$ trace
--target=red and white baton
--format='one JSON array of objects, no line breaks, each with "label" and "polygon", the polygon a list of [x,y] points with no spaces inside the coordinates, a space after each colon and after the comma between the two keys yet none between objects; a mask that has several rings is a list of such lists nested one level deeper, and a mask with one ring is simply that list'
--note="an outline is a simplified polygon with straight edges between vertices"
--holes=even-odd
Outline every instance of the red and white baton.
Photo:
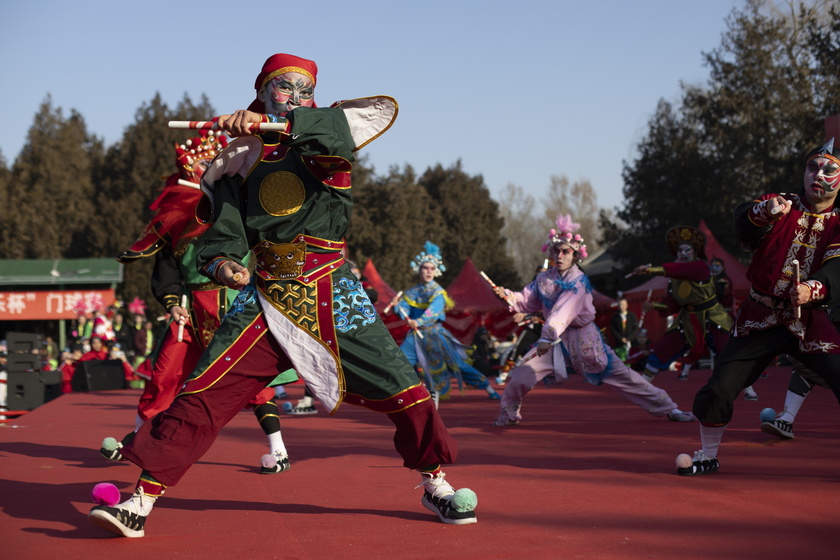
[{"label": "red and white baton", "polygon": [[[187,129],[210,130],[221,130],[216,122],[212,121],[169,121],[168,126],[171,129]],[[254,130],[255,126],[259,132],[275,131],[282,132],[286,132],[287,126],[287,121],[274,123],[250,123],[250,129]]]}]

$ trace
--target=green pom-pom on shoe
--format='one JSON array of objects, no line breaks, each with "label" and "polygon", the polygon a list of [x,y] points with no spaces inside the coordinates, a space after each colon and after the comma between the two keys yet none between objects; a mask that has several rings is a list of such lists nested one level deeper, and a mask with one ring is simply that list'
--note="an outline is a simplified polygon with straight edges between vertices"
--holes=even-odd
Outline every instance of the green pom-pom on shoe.
[{"label": "green pom-pom on shoe", "polygon": [[455,492],[451,499],[451,504],[454,510],[462,513],[472,511],[477,507],[477,496],[474,491],[468,488],[462,488]]},{"label": "green pom-pom on shoe", "polygon": [[118,448],[118,443],[116,439],[112,437],[105,437],[102,443],[101,448],[108,451],[112,451]]}]

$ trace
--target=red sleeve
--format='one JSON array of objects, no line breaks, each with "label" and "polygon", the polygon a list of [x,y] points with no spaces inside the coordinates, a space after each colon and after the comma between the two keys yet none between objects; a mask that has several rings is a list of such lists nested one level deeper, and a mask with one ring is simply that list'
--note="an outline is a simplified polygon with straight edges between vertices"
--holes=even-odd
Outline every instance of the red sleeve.
[{"label": "red sleeve", "polygon": [[680,263],[676,262],[666,263],[662,265],[665,270],[666,277],[697,282],[704,282],[709,280],[710,276],[708,265],[704,260],[696,260],[689,263]]}]

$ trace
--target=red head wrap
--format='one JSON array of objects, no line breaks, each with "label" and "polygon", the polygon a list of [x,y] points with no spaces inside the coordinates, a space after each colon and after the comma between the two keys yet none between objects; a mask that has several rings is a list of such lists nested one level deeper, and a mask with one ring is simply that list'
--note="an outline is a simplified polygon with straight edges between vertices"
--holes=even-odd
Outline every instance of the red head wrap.
[{"label": "red head wrap", "polygon": [[[255,90],[259,91],[262,87],[272,79],[281,74],[288,72],[296,72],[304,75],[311,79],[314,85],[316,84],[317,72],[317,66],[315,62],[292,55],[280,53],[271,56],[265,62],[260,73],[255,82]],[[255,112],[264,112],[264,104],[257,98],[251,104],[248,109]]]}]

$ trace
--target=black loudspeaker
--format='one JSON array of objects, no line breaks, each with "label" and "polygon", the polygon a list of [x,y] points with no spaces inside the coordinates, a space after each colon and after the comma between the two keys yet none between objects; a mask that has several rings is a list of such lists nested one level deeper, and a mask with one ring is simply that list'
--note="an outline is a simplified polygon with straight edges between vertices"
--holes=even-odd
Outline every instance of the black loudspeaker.
[{"label": "black loudspeaker", "polygon": [[41,356],[37,354],[15,353],[10,353],[7,357],[7,371],[12,372],[36,372],[42,370],[44,365]]},{"label": "black loudspeaker", "polygon": [[93,360],[82,362],[77,362],[71,385],[74,392],[81,392],[115,390],[124,389],[126,385],[124,372],[121,360]]},{"label": "black loudspeaker", "polygon": [[61,371],[49,371],[47,372],[8,372],[7,377],[7,409],[17,411],[29,411],[61,395]]},{"label": "black loudspeaker", "polygon": [[9,332],[6,337],[7,345],[7,350],[10,354],[18,352],[27,353],[32,353],[33,350],[39,350],[43,347],[44,343],[43,337],[38,334]]}]

